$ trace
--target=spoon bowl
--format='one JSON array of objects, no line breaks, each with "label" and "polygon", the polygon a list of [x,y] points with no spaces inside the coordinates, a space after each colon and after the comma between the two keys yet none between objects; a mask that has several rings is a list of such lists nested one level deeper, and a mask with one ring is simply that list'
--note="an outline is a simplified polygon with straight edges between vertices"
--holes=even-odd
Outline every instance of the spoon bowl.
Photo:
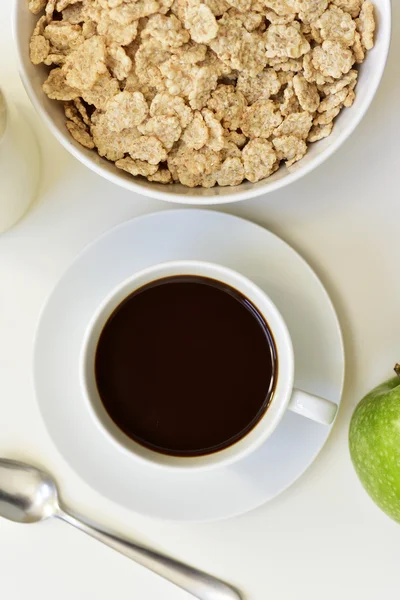
[{"label": "spoon bowl", "polygon": [[36,468],[14,460],[0,459],[0,515],[9,520],[19,523],[36,523],[56,515],[59,511],[57,486],[52,478],[45,472]]}]

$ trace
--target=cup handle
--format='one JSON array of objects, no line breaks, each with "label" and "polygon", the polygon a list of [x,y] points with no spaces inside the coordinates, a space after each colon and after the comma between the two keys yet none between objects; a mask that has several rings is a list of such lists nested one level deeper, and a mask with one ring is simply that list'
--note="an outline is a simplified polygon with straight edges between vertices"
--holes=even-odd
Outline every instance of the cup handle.
[{"label": "cup handle", "polygon": [[334,403],[325,399],[294,388],[289,404],[289,409],[294,412],[321,424],[329,425],[333,422],[337,412],[338,406]]}]

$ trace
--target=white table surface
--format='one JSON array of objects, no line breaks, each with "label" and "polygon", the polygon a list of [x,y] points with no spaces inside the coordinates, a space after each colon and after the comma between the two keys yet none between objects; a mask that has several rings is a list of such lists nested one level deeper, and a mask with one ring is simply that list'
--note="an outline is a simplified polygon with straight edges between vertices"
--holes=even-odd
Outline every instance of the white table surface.
[{"label": "white table surface", "polygon": [[[400,54],[400,2],[394,0],[394,35],[388,66],[377,97],[362,124],[334,157],[302,180],[281,191],[251,201],[225,206],[223,210],[252,220],[267,227],[290,243],[311,263],[332,296],[343,327],[347,357],[347,374],[342,408],[332,436],[316,462],[296,484],[278,498],[254,512],[229,521],[197,525],[153,522],[123,509],[98,495],[77,477],[56,451],[40,418],[33,391],[31,369],[33,336],[41,306],[63,271],[87,243],[112,226],[137,215],[173,207],[127,192],[101,179],[74,160],[44,128],[31,107],[19,81],[10,30],[11,0],[0,0],[0,84],[27,112],[39,135],[44,161],[44,175],[39,199],[24,220],[0,239],[0,455],[19,457],[45,465],[58,476],[66,500],[81,511],[233,583],[245,591],[247,600],[371,600],[399,598],[400,527],[378,510],[363,491],[350,464],[346,435],[352,410],[365,392],[391,374],[392,364],[400,359],[400,194],[399,190],[400,84],[398,65]],[[39,599],[76,600],[190,600],[188,595],[71,528],[55,521],[27,528],[0,520],[0,597],[5,600]]]}]

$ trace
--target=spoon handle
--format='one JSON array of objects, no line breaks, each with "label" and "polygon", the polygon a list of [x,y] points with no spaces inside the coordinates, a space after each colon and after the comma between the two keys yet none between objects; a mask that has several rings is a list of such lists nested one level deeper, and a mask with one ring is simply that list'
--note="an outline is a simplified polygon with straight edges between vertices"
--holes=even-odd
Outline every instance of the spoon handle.
[{"label": "spoon handle", "polygon": [[242,600],[241,595],[231,586],[207,574],[160,553],[127,540],[116,534],[89,523],[81,518],[61,510],[57,517],[124,555],[169,581],[201,600]]}]

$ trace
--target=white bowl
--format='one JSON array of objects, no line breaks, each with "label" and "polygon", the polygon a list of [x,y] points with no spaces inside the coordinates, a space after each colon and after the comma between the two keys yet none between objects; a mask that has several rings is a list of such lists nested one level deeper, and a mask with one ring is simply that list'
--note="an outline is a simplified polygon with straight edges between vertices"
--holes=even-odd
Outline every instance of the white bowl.
[{"label": "white bowl", "polygon": [[391,30],[391,0],[375,0],[377,27],[375,47],[368,53],[365,63],[361,65],[356,100],[352,107],[343,111],[336,120],[332,134],[327,138],[311,145],[305,157],[289,169],[281,167],[272,177],[254,184],[246,182],[234,187],[188,188],[180,184],[164,185],[133,177],[116,168],[113,163],[99,157],[97,153],[84,148],[72,139],[65,126],[65,118],[61,103],[48,99],[41,87],[47,77],[48,69],[43,65],[34,67],[29,58],[29,41],[38,17],[31,14],[27,7],[27,0],[14,0],[13,23],[14,37],[19,58],[21,79],[33,104],[50,130],[66,149],[81,162],[100,175],[113,182],[134,192],[170,202],[198,205],[222,204],[252,198],[276,190],[298,179],[319,165],[337,150],[359,123],[366,112],[378,88],[384,69],[390,44]]}]

